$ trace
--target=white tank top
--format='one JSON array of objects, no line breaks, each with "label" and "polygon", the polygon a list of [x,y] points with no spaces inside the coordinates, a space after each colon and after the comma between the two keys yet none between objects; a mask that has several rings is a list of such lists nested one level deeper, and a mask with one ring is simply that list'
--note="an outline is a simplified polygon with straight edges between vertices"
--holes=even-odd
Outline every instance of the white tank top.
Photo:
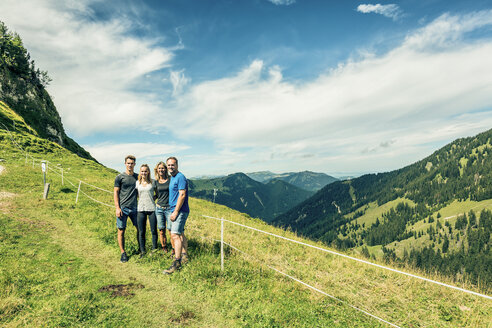
[{"label": "white tank top", "polygon": [[138,201],[137,210],[140,211],[155,211],[155,203],[153,198],[154,194],[154,190],[152,184],[153,183],[149,183],[144,186],[139,183],[137,180],[136,184],[136,188],[138,191]]}]

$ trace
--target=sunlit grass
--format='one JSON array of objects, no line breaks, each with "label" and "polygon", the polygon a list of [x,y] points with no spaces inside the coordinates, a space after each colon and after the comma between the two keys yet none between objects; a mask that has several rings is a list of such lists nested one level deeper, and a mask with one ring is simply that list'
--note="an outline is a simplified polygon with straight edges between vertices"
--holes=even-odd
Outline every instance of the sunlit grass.
[{"label": "sunlit grass", "polygon": [[[0,129],[0,157],[6,161],[0,163],[6,170],[0,177],[0,192],[9,192],[17,196],[0,198],[0,326],[114,326],[143,327],[183,325],[198,327],[229,327],[233,326],[276,327],[382,327],[387,326],[347,306],[353,305],[400,326],[409,327],[476,327],[489,325],[492,314],[489,300],[431,284],[273,237],[226,222],[224,236],[226,242],[241,250],[244,254],[226,247],[225,270],[221,272],[219,250],[220,222],[201,215],[226,219],[324,248],[322,244],[299,238],[294,233],[282,230],[223,206],[196,199],[190,199],[191,214],[186,225],[192,261],[176,274],[166,277],[160,272],[170,264],[170,259],[159,255],[138,260],[135,230],[131,225],[127,230],[127,247],[131,260],[125,264],[119,263],[113,208],[97,204],[81,194],[75,205],[78,179],[110,191],[116,172],[91,161],[79,158],[58,146],[30,135],[15,134],[15,138],[37,159],[43,159],[64,170],[64,177],[76,185],[61,184],[61,176],[49,170],[47,178],[52,187],[48,200],[42,200],[42,176],[38,161],[26,161],[25,154],[13,147],[6,132]],[[345,302],[341,303],[313,291],[271,270],[268,265],[297,278]],[[145,287],[132,288],[131,295],[113,296],[109,291],[100,291],[102,287],[120,284]],[[101,202],[112,205],[111,194],[82,185],[82,190]],[[453,284],[450,279],[434,274],[429,277]],[[477,290],[475,286],[463,283],[461,287]]]}]

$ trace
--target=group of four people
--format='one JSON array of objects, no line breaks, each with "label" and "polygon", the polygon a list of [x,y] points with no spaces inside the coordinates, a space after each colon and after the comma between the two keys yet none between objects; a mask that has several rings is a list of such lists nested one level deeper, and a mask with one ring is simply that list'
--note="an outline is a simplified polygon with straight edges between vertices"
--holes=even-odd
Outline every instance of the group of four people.
[{"label": "group of four people", "polygon": [[115,178],[114,189],[114,200],[116,211],[116,223],[118,231],[118,243],[121,253],[121,262],[128,262],[128,257],[125,251],[125,234],[127,219],[130,218],[133,224],[137,229],[137,237],[141,259],[146,253],[145,238],[147,218],[149,220],[152,237],[152,254],[158,250],[158,229],[161,247],[164,253],[168,253],[166,234],[166,228],[169,232],[171,241],[173,261],[170,267],[163,273],[171,274],[180,268],[182,264],[188,260],[187,251],[187,240],[184,233],[184,227],[189,214],[188,197],[188,184],[184,175],[178,171],[178,161],[176,157],[169,157],[164,164],[161,160],[154,169],[155,180],[151,179],[150,167],[146,164],[141,165],[139,174],[134,172],[136,158],[132,154],[125,157],[126,170]]}]

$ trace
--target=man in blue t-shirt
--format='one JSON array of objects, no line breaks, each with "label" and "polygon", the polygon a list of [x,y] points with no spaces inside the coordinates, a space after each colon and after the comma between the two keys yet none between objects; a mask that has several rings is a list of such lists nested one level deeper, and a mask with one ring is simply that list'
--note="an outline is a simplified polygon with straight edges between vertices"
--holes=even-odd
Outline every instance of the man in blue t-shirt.
[{"label": "man in blue t-shirt", "polygon": [[186,262],[188,260],[187,251],[187,241],[184,232],[184,227],[189,214],[188,197],[188,183],[186,177],[178,171],[178,161],[176,157],[169,157],[166,162],[168,171],[171,176],[169,188],[169,203],[171,214],[170,218],[171,224],[171,237],[174,243],[175,253],[175,258],[170,268],[164,271],[165,274],[171,274],[180,268],[182,263]]}]

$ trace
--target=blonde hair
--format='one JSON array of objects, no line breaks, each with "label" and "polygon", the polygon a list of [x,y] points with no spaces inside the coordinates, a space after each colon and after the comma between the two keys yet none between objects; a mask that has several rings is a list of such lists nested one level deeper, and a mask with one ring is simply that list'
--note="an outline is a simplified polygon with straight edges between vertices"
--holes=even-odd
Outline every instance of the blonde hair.
[{"label": "blonde hair", "polygon": [[151,183],[150,173],[150,169],[148,165],[146,164],[142,164],[140,168],[139,174],[138,176],[138,180],[141,185],[143,178],[143,177],[140,172],[143,167],[146,167],[148,171],[148,173],[146,179],[146,183]]},{"label": "blonde hair", "polygon": [[167,166],[163,161],[159,161],[161,162],[158,162],[154,169],[154,174],[155,180],[159,180],[158,167],[161,165],[163,165],[165,169],[164,178],[167,179],[168,179],[169,175],[168,171]]}]

